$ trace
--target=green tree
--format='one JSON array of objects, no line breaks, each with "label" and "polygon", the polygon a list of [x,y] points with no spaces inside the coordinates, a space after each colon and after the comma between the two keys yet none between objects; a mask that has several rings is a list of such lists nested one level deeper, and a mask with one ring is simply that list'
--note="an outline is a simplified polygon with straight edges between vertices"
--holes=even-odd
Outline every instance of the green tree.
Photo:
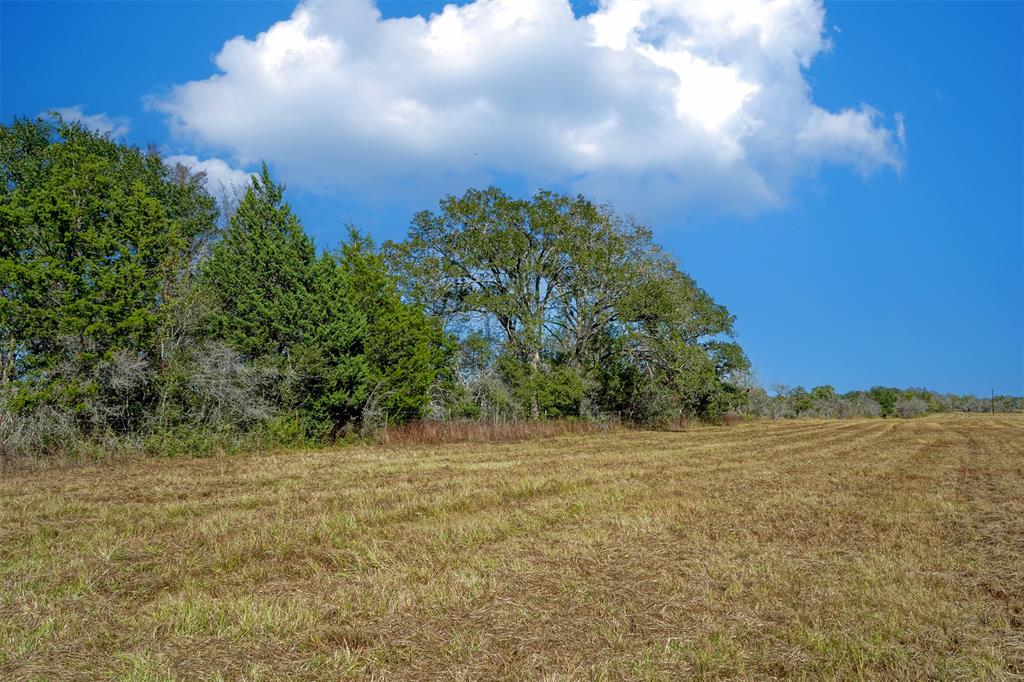
[{"label": "green tree", "polygon": [[225,341],[248,361],[272,367],[282,374],[275,399],[280,407],[297,415],[309,435],[324,435],[358,419],[366,400],[370,369],[365,356],[366,318],[352,303],[346,270],[329,253],[317,258],[314,245],[283,198],[284,187],[273,180],[265,164],[239,203],[228,224],[201,269],[200,286],[214,304],[208,325],[211,337]]},{"label": "green tree", "polygon": [[159,355],[157,339],[166,285],[199,235],[210,230],[216,214],[214,203],[198,183],[179,185],[156,153],[117,143],[105,136],[57,118],[53,120],[16,120],[11,126],[0,126],[0,220],[4,228],[0,243],[0,287],[4,293],[0,309],[0,374],[4,383],[16,386],[8,405],[23,411],[45,403],[69,409],[82,426],[123,430],[137,427],[154,397],[152,378]]},{"label": "green tree", "polygon": [[227,342],[249,360],[272,358],[283,360],[286,366],[290,353],[312,333],[316,265],[317,259],[314,245],[283,198],[284,186],[274,182],[265,164],[261,172],[252,182],[202,268],[200,282],[216,307],[209,321],[211,336]]},{"label": "green tree", "polygon": [[637,406],[639,412],[653,415],[684,414],[714,417],[741,405],[747,395],[739,388],[742,377],[749,369],[749,362],[739,345],[732,341],[734,318],[690,277],[679,271],[671,260],[663,258],[621,304],[620,327],[627,351],[626,361],[635,363],[648,386],[641,395],[649,405]]},{"label": "green tree", "polygon": [[790,404],[795,416],[798,417],[814,408],[813,396],[809,393],[801,386],[797,386],[790,392],[789,397]]},{"label": "green tree", "polygon": [[319,433],[332,431],[360,420],[368,395],[368,386],[371,379],[371,368],[366,356],[367,318],[352,303],[347,274],[332,255],[324,253],[314,264],[305,337],[298,343],[290,361],[297,375],[296,395],[292,396],[290,402],[308,413]]},{"label": "green tree", "polygon": [[[537,375],[544,363],[544,343],[551,321],[551,312],[560,296],[567,271],[566,254],[572,251],[574,226],[597,219],[596,208],[586,200],[540,192],[532,201],[513,199],[494,187],[482,191],[470,190],[461,198],[449,197],[442,201],[440,214],[423,211],[415,216],[408,241],[392,249],[416,299],[443,319],[480,315],[492,316],[504,333],[506,350],[511,357],[529,367],[528,376]],[[537,394],[529,398],[531,414],[537,418],[541,409]]]},{"label": "green tree", "polygon": [[[726,388],[732,376],[747,369],[742,351],[731,341],[733,318],[676,266],[675,262],[652,243],[650,231],[584,198],[541,192],[529,200],[513,199],[494,187],[442,200],[439,213],[421,212],[415,217],[408,241],[388,246],[388,253],[411,297],[442,318],[451,330],[471,333],[493,325],[502,336],[501,371],[532,417],[542,417],[544,397],[558,396],[549,411],[560,414],[586,414],[623,405],[626,395],[609,395],[610,390],[621,390],[636,400],[649,400],[652,386],[666,408],[708,415],[741,399],[743,393]],[[576,402],[571,410],[564,401]]]},{"label": "green tree", "polygon": [[418,307],[403,301],[382,257],[376,251],[371,241],[353,229],[337,253],[315,254],[315,247],[283,199],[283,187],[275,183],[265,166],[239,204],[219,242],[202,268],[201,283],[216,307],[209,324],[212,337],[226,341],[249,361],[274,366],[283,374],[277,399],[282,407],[299,415],[308,434],[322,435],[365,420],[403,421],[421,416],[429,403],[430,392],[445,361],[446,345],[439,325]]},{"label": "green tree", "polygon": [[879,404],[881,411],[881,416],[884,418],[890,416],[894,413],[896,402],[899,397],[899,393],[898,389],[879,386],[871,388],[868,393],[869,397]]},{"label": "green tree", "polygon": [[428,405],[431,391],[445,366],[451,349],[438,321],[428,316],[422,308],[402,300],[396,281],[389,272],[386,262],[371,240],[350,227],[347,240],[342,243],[337,258],[345,278],[346,296],[365,321],[366,396],[372,410],[393,423],[421,417]]},{"label": "green tree", "polygon": [[834,386],[829,385],[820,385],[813,388],[810,392],[809,396],[811,400],[816,406],[836,400],[837,396]]}]

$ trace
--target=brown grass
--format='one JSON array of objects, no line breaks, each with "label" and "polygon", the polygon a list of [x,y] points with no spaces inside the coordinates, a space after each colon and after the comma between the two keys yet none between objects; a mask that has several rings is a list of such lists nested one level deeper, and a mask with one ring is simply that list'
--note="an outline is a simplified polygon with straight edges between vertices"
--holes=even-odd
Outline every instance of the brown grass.
[{"label": "brown grass", "polygon": [[610,427],[597,423],[574,420],[525,421],[456,421],[452,422],[420,421],[381,430],[376,438],[382,445],[397,446],[418,446],[463,443],[516,443],[572,435],[583,435],[608,431]]},{"label": "brown grass", "polygon": [[1016,679],[1024,670],[1024,416],[945,415],[915,420],[792,421],[695,428],[684,433],[624,432],[555,437],[519,444],[370,447],[337,451],[128,462],[96,467],[7,472],[0,482],[0,679],[496,679],[861,678]]}]

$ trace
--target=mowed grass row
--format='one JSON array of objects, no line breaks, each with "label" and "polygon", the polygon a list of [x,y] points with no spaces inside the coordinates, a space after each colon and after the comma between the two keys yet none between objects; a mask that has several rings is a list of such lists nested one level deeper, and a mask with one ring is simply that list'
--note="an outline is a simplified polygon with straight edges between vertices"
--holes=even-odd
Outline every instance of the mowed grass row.
[{"label": "mowed grass row", "polygon": [[194,679],[365,678],[392,679],[677,679],[684,676],[1010,679],[1024,671],[1024,416],[946,415],[913,420],[763,422],[669,433],[629,431],[510,444],[385,448],[125,462],[89,468],[5,471],[0,488],[0,679]]}]

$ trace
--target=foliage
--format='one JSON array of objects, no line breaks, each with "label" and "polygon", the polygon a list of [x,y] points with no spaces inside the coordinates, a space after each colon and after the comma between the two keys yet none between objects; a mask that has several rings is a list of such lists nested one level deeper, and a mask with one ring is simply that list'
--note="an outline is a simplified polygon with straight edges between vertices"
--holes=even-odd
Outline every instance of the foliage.
[{"label": "foliage", "polygon": [[316,254],[313,242],[303,231],[297,219],[283,200],[283,186],[275,184],[264,164],[261,175],[254,180],[202,267],[200,283],[215,305],[209,321],[211,337],[224,341],[248,359],[281,358],[285,363],[311,332],[311,314],[315,301]]},{"label": "foliage", "polygon": [[[497,347],[486,365],[474,364],[470,370],[491,383],[496,375],[506,383],[517,413],[534,418],[572,415],[589,417],[615,412],[640,421],[653,421],[675,413],[713,416],[743,401],[732,381],[749,366],[739,346],[730,341],[734,319],[652,242],[649,230],[583,198],[542,191],[529,200],[512,198],[493,187],[442,200],[439,213],[419,212],[406,242],[387,244],[388,256],[410,298],[443,320],[465,346],[486,337]],[[455,371],[465,377],[466,366]]]},{"label": "foliage", "polygon": [[354,232],[338,253],[318,253],[284,199],[284,187],[273,180],[266,166],[237,201],[221,201],[231,212],[218,214],[218,202],[206,191],[205,176],[180,166],[166,167],[154,150],[143,151],[58,119],[17,121],[0,129],[0,215],[4,226],[0,240],[0,429],[16,450],[52,450],[81,438],[119,441],[168,453],[176,443],[208,444],[253,443],[252,435],[286,443],[331,438],[372,418],[398,422],[423,416],[450,349],[437,321],[403,298],[374,245]]},{"label": "foliage", "polygon": [[921,388],[902,389],[886,387],[875,387],[868,391],[855,391],[839,394],[829,385],[815,387],[809,392],[802,388],[776,385],[772,396],[759,387],[753,386],[747,390],[747,402],[737,410],[744,414],[773,418],[796,417],[842,418],[891,416],[910,418],[931,413],[954,412],[987,412],[994,409],[1003,412],[1024,412],[1024,398],[1009,396],[997,396],[987,399],[949,394],[941,394]]},{"label": "foliage", "polygon": [[649,229],[583,197],[541,192],[529,199],[514,198],[493,187],[443,199],[437,212],[419,212],[405,241],[378,247],[353,227],[336,250],[318,252],[266,165],[245,190],[216,199],[207,191],[205,174],[163,164],[157,152],[128,146],[60,119],[16,119],[0,129],[0,453],[136,449],[168,454],[266,445],[318,443],[423,418],[486,421],[497,431],[525,420],[560,419],[660,424],[695,416],[707,419],[738,413],[782,417],[915,416],[932,412],[1024,409],[1024,399],[1003,396],[991,400],[881,387],[839,395],[832,386],[777,388],[773,396],[753,384],[747,358],[734,338],[734,318],[654,243]]},{"label": "foliage", "polygon": [[877,386],[872,388],[869,392],[870,397],[879,405],[882,418],[893,415],[895,405],[898,398],[898,393],[897,389],[885,387]]},{"label": "foliage", "polygon": [[216,244],[202,271],[201,284],[215,302],[210,329],[213,337],[223,339],[250,361],[277,367],[284,378],[276,399],[284,409],[305,414],[311,433],[331,434],[362,421],[405,421],[422,415],[440,367],[444,365],[444,339],[439,326],[420,309],[401,300],[396,285],[372,242],[353,229],[337,253],[325,253],[316,258],[314,246],[283,199],[283,187],[274,182],[266,166],[242,199],[220,242]]},{"label": "foliage", "polygon": [[344,279],[343,296],[353,304],[365,321],[364,345],[366,370],[367,406],[378,415],[387,415],[390,421],[403,422],[423,416],[428,406],[431,391],[445,367],[451,347],[438,321],[430,316],[420,307],[402,300],[396,281],[389,271],[383,256],[377,252],[372,240],[350,227],[348,237],[334,257]]},{"label": "foliage", "polygon": [[66,411],[78,427],[93,431],[137,428],[158,397],[151,382],[161,360],[158,350],[168,274],[185,261],[194,243],[209,229],[215,214],[214,204],[197,183],[177,183],[155,152],[144,152],[59,120],[53,122],[17,120],[10,126],[0,126],[0,220],[5,226],[0,255],[0,285],[4,293],[0,310],[0,332],[3,336],[2,380],[11,410],[28,413],[45,407]]}]

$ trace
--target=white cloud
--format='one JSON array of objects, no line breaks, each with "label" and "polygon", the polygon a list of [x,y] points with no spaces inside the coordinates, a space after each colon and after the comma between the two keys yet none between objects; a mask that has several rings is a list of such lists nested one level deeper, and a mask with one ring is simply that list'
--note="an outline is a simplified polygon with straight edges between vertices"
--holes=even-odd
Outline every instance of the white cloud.
[{"label": "white cloud", "polygon": [[103,134],[110,134],[114,137],[124,137],[130,130],[130,120],[126,117],[118,116],[112,117],[105,113],[85,115],[83,105],[77,105],[49,110],[40,115],[55,113],[59,115],[67,122],[78,121],[85,127]]},{"label": "white cloud", "polygon": [[190,169],[195,173],[202,172],[206,174],[208,188],[212,191],[218,190],[222,187],[228,190],[241,189],[247,187],[253,174],[245,171],[234,168],[222,159],[216,158],[202,160],[192,155],[172,155],[164,158],[164,162],[169,165],[180,164]]},{"label": "white cloud", "polygon": [[479,0],[425,17],[383,19],[369,0],[311,0],[252,40],[236,36],[216,55],[217,75],[180,85],[152,105],[166,113],[178,137],[224,150],[244,166],[263,159],[273,163],[289,183],[313,190],[396,193],[436,186],[458,191],[460,183],[483,183],[496,174],[518,175],[534,186],[559,186],[586,191],[634,210],[653,204],[674,208],[697,202],[728,210],[753,211],[783,203],[794,180],[827,162],[845,164],[863,173],[902,166],[903,123],[888,128],[882,115],[866,105],[832,112],[813,104],[805,71],[817,54],[832,48],[824,33],[824,8],[810,0],[663,3],[652,0],[607,0],[590,16],[575,17],[567,0]]}]

